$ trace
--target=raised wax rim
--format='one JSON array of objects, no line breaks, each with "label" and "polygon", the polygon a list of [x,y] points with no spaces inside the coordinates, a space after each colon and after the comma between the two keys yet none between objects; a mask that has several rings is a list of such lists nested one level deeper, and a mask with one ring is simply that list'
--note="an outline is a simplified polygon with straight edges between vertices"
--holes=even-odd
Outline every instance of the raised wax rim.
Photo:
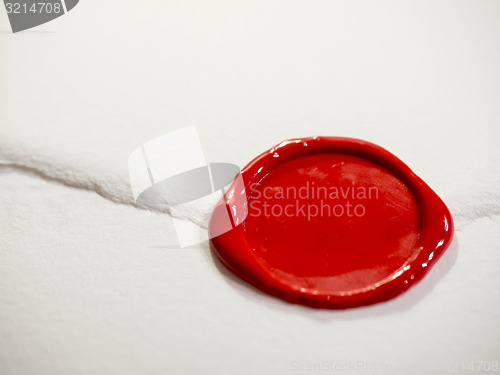
[{"label": "raised wax rim", "polygon": [[[246,241],[244,229],[241,224],[232,230],[210,240],[210,244],[213,254],[233,273],[262,291],[292,303],[318,308],[339,309],[368,305],[391,299],[405,291],[422,278],[436,262],[448,246],[453,236],[453,221],[449,210],[437,194],[404,163],[388,151],[372,143],[352,138],[318,136],[314,137],[287,140],[264,152],[251,161],[241,172],[245,188],[264,177],[269,171],[285,161],[302,156],[319,153],[336,153],[353,155],[364,158],[385,167],[408,186],[416,198],[420,213],[419,237],[413,253],[403,265],[391,275],[368,287],[340,293],[332,293],[303,291],[296,289],[274,277],[256,258]],[[209,236],[218,214],[228,214],[222,199],[213,211],[209,224]],[[239,188],[235,181],[228,190],[227,196]],[[232,200],[242,195],[234,194]]]}]

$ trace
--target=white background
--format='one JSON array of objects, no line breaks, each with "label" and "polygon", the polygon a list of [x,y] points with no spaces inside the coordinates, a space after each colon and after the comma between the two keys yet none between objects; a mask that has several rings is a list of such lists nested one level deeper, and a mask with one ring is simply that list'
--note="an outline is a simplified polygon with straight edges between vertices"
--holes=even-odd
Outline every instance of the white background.
[{"label": "white background", "polygon": [[[498,140],[500,135],[500,3],[496,1],[156,1],[107,1],[83,0],[65,16],[25,32],[12,35],[5,10],[0,8],[0,171],[0,374],[274,374],[363,373],[425,374],[477,361],[500,361],[499,293],[500,185]],[[325,311],[291,305],[266,295],[239,281],[214,261],[206,243],[186,249],[178,248],[170,217],[134,208],[127,176],[127,155],[147,140],[187,125],[197,125],[207,160],[244,165],[262,151],[287,138],[316,135],[352,136],[377,143],[400,157],[440,195],[452,211],[457,228],[454,242],[424,280],[400,297],[375,306],[341,311]]]}]

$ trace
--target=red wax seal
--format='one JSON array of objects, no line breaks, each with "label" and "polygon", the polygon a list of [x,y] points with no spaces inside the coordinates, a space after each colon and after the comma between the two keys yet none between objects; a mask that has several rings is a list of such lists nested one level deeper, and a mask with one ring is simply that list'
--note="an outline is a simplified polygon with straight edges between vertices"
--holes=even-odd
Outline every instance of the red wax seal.
[{"label": "red wax seal", "polygon": [[[340,309],[372,304],[397,296],[423,277],[447,248],[453,233],[453,222],[449,211],[441,199],[399,159],[381,147],[361,140],[335,137],[312,137],[285,141],[258,156],[245,167],[214,210],[209,223],[209,231],[211,248],[216,257],[236,275],[265,292],[291,302],[318,308]],[[233,230],[225,231],[221,226],[226,224],[228,212],[232,215]]]}]

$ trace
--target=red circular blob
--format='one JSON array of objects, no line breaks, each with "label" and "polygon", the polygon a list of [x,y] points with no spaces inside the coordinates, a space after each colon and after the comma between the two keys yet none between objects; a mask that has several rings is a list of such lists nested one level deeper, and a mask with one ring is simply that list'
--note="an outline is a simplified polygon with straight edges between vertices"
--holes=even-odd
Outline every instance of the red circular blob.
[{"label": "red circular blob", "polygon": [[[421,279],[446,248],[452,236],[453,225],[450,213],[438,196],[402,162],[387,151],[373,144],[356,139],[329,137],[313,137],[285,141],[260,155],[242,170],[241,175],[228,190],[225,201],[221,200],[212,215],[209,226],[212,251],[222,263],[237,275],[262,290],[290,302],[321,308],[345,308],[371,304],[393,298]],[[235,227],[225,233],[221,228],[230,211]]]}]

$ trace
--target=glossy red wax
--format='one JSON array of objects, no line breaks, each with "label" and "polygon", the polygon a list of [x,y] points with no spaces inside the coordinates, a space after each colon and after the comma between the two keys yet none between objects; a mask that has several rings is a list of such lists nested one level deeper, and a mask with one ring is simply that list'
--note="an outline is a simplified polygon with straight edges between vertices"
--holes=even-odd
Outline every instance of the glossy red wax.
[{"label": "glossy red wax", "polygon": [[393,298],[421,279],[446,248],[452,236],[453,226],[450,213],[438,196],[402,162],[387,151],[373,144],[356,139],[329,137],[314,137],[286,141],[261,154],[242,170],[240,179],[235,181],[212,215],[209,227],[209,233],[222,233],[219,229],[230,211],[236,225],[232,230],[211,239],[212,251],[222,263],[237,275],[263,291],[291,302],[322,308],[345,308],[371,304]]}]

